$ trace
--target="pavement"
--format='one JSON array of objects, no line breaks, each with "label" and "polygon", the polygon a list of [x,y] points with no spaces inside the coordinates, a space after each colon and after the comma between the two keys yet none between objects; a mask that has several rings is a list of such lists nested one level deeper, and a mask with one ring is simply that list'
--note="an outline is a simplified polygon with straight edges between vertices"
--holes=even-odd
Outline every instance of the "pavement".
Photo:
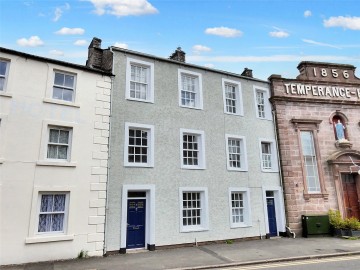
[{"label": "pavement", "polygon": [[212,244],[188,247],[183,247],[150,251],[140,251],[123,254],[117,254],[105,257],[95,257],[83,259],[78,259],[7,266],[0,267],[1,270],[114,270],[161,270],[159,269],[184,270],[217,269],[221,267],[247,265],[274,262],[279,262],[330,257],[360,255],[360,239],[354,240],[341,238],[322,236],[314,236],[307,238],[277,238],[257,240],[253,240],[219,244]]}]

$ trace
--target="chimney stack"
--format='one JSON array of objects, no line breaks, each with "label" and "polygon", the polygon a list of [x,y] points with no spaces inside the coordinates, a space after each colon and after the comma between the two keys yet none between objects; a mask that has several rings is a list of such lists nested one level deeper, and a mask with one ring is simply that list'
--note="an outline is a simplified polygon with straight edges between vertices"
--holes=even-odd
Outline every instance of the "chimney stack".
[{"label": "chimney stack", "polygon": [[247,68],[245,68],[241,75],[242,76],[253,78],[252,70]]},{"label": "chimney stack", "polygon": [[92,68],[99,69],[104,71],[111,72],[112,68],[112,55],[110,51],[101,49],[101,44],[102,40],[98,38],[94,37],[91,42],[88,48],[88,58],[86,62],[86,66]]},{"label": "chimney stack", "polygon": [[181,50],[181,47],[178,47],[175,51],[169,58],[169,59],[181,62],[184,62],[185,64],[185,52]]}]

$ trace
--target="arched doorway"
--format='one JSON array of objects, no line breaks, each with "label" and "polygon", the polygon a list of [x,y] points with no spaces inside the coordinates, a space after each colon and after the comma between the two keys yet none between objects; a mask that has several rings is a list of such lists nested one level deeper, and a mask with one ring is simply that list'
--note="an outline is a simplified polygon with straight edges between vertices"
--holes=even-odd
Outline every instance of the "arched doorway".
[{"label": "arched doorway", "polygon": [[360,166],[360,152],[355,150],[342,150],[344,151],[339,151],[330,156],[328,160],[328,163],[332,168],[339,210],[344,218],[353,217],[360,219],[360,177],[359,172]]}]

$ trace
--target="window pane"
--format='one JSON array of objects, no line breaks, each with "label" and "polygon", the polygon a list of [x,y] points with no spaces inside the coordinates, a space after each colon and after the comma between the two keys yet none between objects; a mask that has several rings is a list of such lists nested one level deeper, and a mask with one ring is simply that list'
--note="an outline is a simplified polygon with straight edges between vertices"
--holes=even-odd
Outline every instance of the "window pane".
[{"label": "window pane", "polygon": [[63,97],[62,99],[66,101],[72,101],[73,99],[73,90],[65,89],[63,89],[62,92]]},{"label": "window pane", "polygon": [[69,132],[70,131],[64,130],[60,130],[60,135],[59,142],[61,143],[68,144]]},{"label": "window pane", "polygon": [[74,76],[70,75],[65,75],[65,79],[64,86],[68,87],[69,88],[74,88]]},{"label": "window pane", "polygon": [[56,143],[60,142],[59,141],[59,135],[60,131],[55,129],[50,129],[49,140],[49,142]]},{"label": "window pane", "polygon": [[59,86],[63,86],[64,85],[65,75],[60,73],[55,73],[54,84]]}]

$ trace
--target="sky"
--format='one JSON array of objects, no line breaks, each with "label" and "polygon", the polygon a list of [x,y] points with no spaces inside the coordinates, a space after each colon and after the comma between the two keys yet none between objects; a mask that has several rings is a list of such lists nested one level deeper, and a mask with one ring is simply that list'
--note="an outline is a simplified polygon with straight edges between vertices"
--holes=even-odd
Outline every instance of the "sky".
[{"label": "sky", "polygon": [[[87,49],[93,37],[101,38],[103,49],[115,46],[168,59],[178,46],[186,53],[186,62],[229,72],[241,74],[245,68],[253,69],[253,77],[266,81],[271,74],[278,74],[285,78],[295,78],[298,74],[297,66],[300,61],[313,61],[350,64],[360,68],[360,0],[192,0],[71,0],[67,1],[49,0],[0,0],[0,46],[18,51],[77,64],[85,65],[87,57]],[[360,72],[356,71],[357,76],[360,77]]]}]

